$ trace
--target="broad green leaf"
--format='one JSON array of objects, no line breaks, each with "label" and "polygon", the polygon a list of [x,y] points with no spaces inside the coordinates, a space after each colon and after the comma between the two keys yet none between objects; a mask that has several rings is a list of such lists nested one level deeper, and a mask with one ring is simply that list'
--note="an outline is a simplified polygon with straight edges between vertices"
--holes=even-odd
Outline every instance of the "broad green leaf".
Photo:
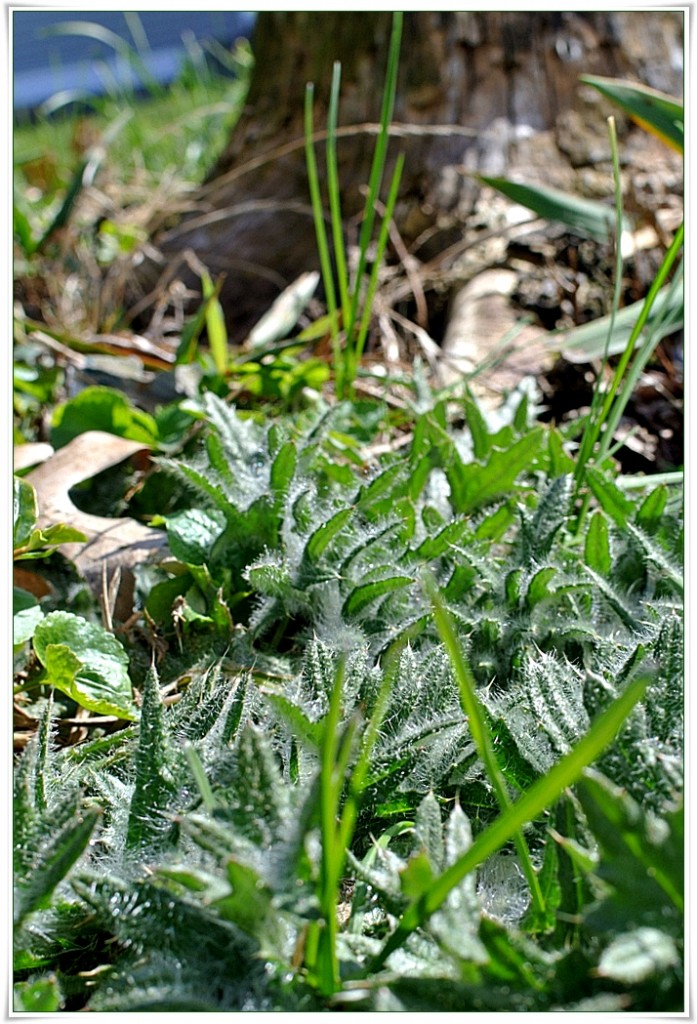
[{"label": "broad green leaf", "polygon": [[342,612],[347,615],[355,615],[376,599],[386,594],[402,588],[414,582],[412,577],[401,575],[397,575],[385,579],[372,582],[356,587],[345,601]]},{"label": "broad green leaf", "polygon": [[68,612],[54,610],[36,625],[33,642],[36,654],[46,670],[46,682],[65,693],[83,707],[102,715],[115,715],[120,718],[133,719],[137,717],[128,670],[129,659],[123,647],[115,637],[100,626]]},{"label": "broad green leaf", "polygon": [[56,1012],[61,1008],[62,998],[57,979],[54,975],[30,981],[21,982],[14,985],[13,996],[14,1010],[30,1014]]},{"label": "broad green leaf", "polygon": [[28,543],[34,529],[38,513],[38,506],[35,489],[26,480],[14,475],[13,486],[13,546],[15,550],[24,546]]},{"label": "broad green leaf", "polygon": [[582,75],[579,80],[592,86],[627,112],[637,124],[656,135],[682,154],[684,147],[684,110],[683,105],[670,96],[639,83],[631,83],[615,79],[589,75]]},{"label": "broad green leaf", "polygon": [[149,445],[156,444],[158,439],[157,424],[151,415],[134,407],[121,392],[102,386],[92,386],[85,389],[74,398],[56,408],[52,416],[51,442],[58,449],[85,431],[99,430]]},{"label": "broad green leaf", "polygon": [[604,512],[621,528],[626,528],[628,520],[634,510],[634,505],[620,490],[610,478],[593,467],[589,467],[586,471],[587,480],[594,495]]},{"label": "broad green leaf", "polygon": [[662,483],[648,494],[637,511],[635,519],[636,525],[643,529],[650,536],[657,528],[665,510],[668,498],[668,488]]},{"label": "broad green leaf", "polygon": [[44,616],[44,612],[33,595],[17,587],[13,587],[13,644],[16,649],[33,637],[36,626]]},{"label": "broad green leaf", "polygon": [[14,560],[18,561],[42,559],[49,555],[63,544],[81,542],[87,539],[84,533],[72,527],[62,524],[55,524],[44,529],[35,529],[24,547],[14,549]]},{"label": "broad green leaf", "polygon": [[452,492],[452,499],[455,510],[460,513],[468,513],[511,491],[519,474],[530,465],[540,450],[544,440],[544,431],[542,427],[536,427],[505,451],[493,450],[486,465],[482,466],[472,463],[464,466],[460,459],[453,458],[446,471]]},{"label": "broad green leaf", "polygon": [[500,192],[512,201],[528,208],[548,220],[558,221],[583,232],[601,241],[606,241],[612,238],[615,225],[615,212],[613,207],[547,187],[526,185],[503,178],[478,175],[479,180]]},{"label": "broad green leaf", "polygon": [[584,554],[586,564],[598,574],[607,578],[611,573],[612,563],[607,522],[602,510],[596,510],[591,517],[585,539]]},{"label": "broad green leaf", "polygon": [[548,585],[551,579],[555,576],[557,572],[556,568],[552,566],[548,566],[541,569],[533,576],[529,583],[526,598],[526,605],[531,609],[544,600],[551,596],[551,592]]},{"label": "broad green leaf", "polygon": [[322,555],[334,537],[338,535],[348,523],[353,514],[353,508],[346,508],[341,510],[333,516],[324,524],[312,534],[307,544],[306,551],[309,558],[315,561]]},{"label": "broad green leaf", "polygon": [[180,561],[188,565],[202,565],[210,561],[212,549],[216,541],[221,535],[225,526],[225,515],[217,509],[206,510],[194,508],[165,517],[169,547],[173,556]]}]

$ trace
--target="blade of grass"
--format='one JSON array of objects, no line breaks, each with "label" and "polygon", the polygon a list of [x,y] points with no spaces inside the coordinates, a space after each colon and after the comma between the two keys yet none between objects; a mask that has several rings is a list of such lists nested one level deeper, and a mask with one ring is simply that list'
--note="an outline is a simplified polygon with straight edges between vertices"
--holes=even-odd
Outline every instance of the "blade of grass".
[{"label": "blade of grass", "polygon": [[357,374],[359,364],[364,348],[371,317],[374,298],[377,287],[379,274],[389,234],[389,229],[395,206],[404,165],[404,155],[400,154],[397,160],[378,240],[373,264],[364,303],[359,332],[355,344],[351,350],[351,366],[349,379],[353,382]]},{"label": "blade of grass", "polygon": [[577,481],[582,481],[586,466],[593,450],[601,424],[598,420],[602,398],[602,385],[617,313],[621,296],[623,269],[623,261],[621,249],[622,225],[622,194],[615,117],[608,117],[608,127],[612,157],[616,217],[615,234],[615,282],[609,324],[599,372],[596,377],[589,417],[589,426],[584,432],[575,468],[575,477]]},{"label": "blade of grass", "polygon": [[304,118],[306,162],[315,230],[323,282],[330,320],[333,358],[338,395],[343,396],[343,378],[336,296],[322,203],[317,165],[314,149],[313,105],[314,87],[312,83],[306,85]]},{"label": "blade of grass", "polygon": [[388,57],[386,77],[380,119],[380,129],[376,142],[369,180],[368,190],[359,240],[359,256],[353,293],[350,319],[347,325],[347,338],[351,338],[358,314],[358,306],[361,284],[366,264],[368,250],[372,236],[377,201],[385,165],[389,140],[389,128],[394,107],[403,18],[402,12],[394,12]]},{"label": "blade of grass", "polygon": [[554,804],[561,794],[579,778],[585,768],[592,764],[612,740],[635,705],[642,699],[651,680],[650,676],[644,675],[633,680],[610,706],[596,718],[588,732],[547,774],[533,783],[526,793],[481,833],[464,855],[434,881],[430,889],[422,896],[411,903],[402,916],[395,930],[370,964],[368,970],[373,973],[381,969],[392,952],[401,947],[410,935],[428,919],[443,903],[452,889],[460,883],[464,877],[509,841],[524,824],[535,819]]},{"label": "blade of grass", "polygon": [[334,62],[328,118],[326,151],[327,167],[327,180],[337,277],[339,286],[344,323],[348,322],[350,315],[349,281],[345,251],[336,147],[336,132],[338,116],[338,105],[341,75],[341,66],[339,62]]},{"label": "blade of grass", "polygon": [[663,320],[668,317],[670,308],[673,304],[673,296],[678,294],[682,295],[683,285],[683,277],[681,268],[671,283],[662,316],[657,321],[649,339],[640,350],[631,365],[622,384],[621,389],[612,408],[607,417],[605,432],[601,441],[598,453],[598,460],[602,461],[606,454],[615,431],[645,367],[652,356],[658,344],[664,335],[662,328]]},{"label": "blade of grass", "polygon": [[[440,592],[431,577],[427,575],[424,579],[425,589],[433,608],[434,616],[440,637],[446,648],[460,692],[461,705],[468,719],[469,730],[496,796],[500,808],[503,812],[512,806],[505,780],[497,761],[493,742],[482,707],[476,696],[476,683],[471,668],[458,640],[452,621]],[[541,916],[545,916],[545,902],[538,878],[531,861],[527,844],[521,832],[517,831],[513,837],[524,875],[530,889],[534,909]]]},{"label": "blade of grass", "polygon": [[206,272],[202,276],[202,287],[205,306],[205,322],[211,353],[217,372],[222,376],[227,372],[229,355],[228,337],[223,310],[218,297],[222,286],[222,279],[215,284]]}]

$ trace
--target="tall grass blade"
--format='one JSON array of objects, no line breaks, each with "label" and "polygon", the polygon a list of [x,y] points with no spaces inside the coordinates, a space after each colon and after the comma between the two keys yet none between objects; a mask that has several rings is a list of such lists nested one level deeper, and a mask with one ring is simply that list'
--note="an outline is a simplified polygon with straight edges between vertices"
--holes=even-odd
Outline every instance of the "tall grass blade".
[{"label": "tall grass blade", "polygon": [[372,237],[376,206],[385,166],[389,139],[389,127],[393,114],[403,19],[403,12],[394,12],[380,122],[380,131],[376,142],[364,211],[364,217],[359,238],[359,257],[350,319],[347,328],[347,336],[351,337],[357,317],[360,288],[366,264],[369,245]]},{"label": "tall grass blade", "polygon": [[[431,602],[438,631],[447,651],[459,689],[462,708],[467,716],[469,729],[494,791],[500,808],[503,812],[512,806],[503,774],[500,770],[494,749],[494,744],[483,709],[476,696],[476,682],[470,666],[456,635],[452,621],[438,588],[430,577],[425,577],[425,588]],[[534,910],[541,917],[545,917],[545,902],[526,842],[521,832],[517,830],[513,837],[525,878],[530,888]]]},{"label": "tall grass blade", "polygon": [[389,228],[397,198],[399,186],[404,165],[404,154],[399,154],[392,180],[384,217],[378,238],[375,257],[372,268],[364,303],[359,332],[351,352],[351,381],[355,380],[359,363],[363,352],[369,326],[374,298],[377,287],[379,274],[389,234]]},{"label": "tall grass blade", "polygon": [[439,877],[425,894],[412,902],[402,916],[397,927],[369,966],[370,972],[375,972],[383,966],[390,954],[401,947],[409,936],[429,918],[443,903],[452,889],[468,874],[509,841],[522,826],[536,818],[553,804],[566,789],[579,779],[584,769],[592,764],[612,740],[631,711],[643,697],[651,681],[651,676],[643,675],[634,679],[611,705],[597,717],[587,734],[544,776],[533,783],[526,793],[479,835],[467,852]]},{"label": "tall grass blade", "polygon": [[314,87],[312,83],[306,85],[304,114],[305,146],[306,162],[315,230],[323,282],[330,320],[332,345],[337,391],[339,395],[343,395],[343,373],[341,367],[341,356],[336,295],[322,202],[319,178],[313,140],[314,129],[313,122],[313,107]]},{"label": "tall grass blade", "polygon": [[202,273],[202,286],[205,303],[205,317],[206,327],[211,353],[217,372],[222,376],[227,372],[229,355],[228,344],[228,337],[224,314],[221,304],[218,298],[222,284],[222,280],[214,284],[208,273]]},{"label": "tall grass blade", "polygon": [[343,225],[340,200],[340,189],[336,145],[336,134],[341,73],[341,66],[339,62],[334,62],[328,118],[326,151],[327,167],[327,187],[329,198],[332,232],[337,276],[339,287],[344,325],[349,321],[350,312],[349,282],[345,251]]}]

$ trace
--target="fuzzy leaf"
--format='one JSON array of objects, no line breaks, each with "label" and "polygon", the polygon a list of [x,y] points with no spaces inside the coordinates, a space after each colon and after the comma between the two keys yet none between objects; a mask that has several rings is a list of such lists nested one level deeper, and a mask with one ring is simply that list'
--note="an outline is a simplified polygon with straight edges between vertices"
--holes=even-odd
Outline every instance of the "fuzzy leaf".
[{"label": "fuzzy leaf", "polygon": [[322,555],[335,536],[342,531],[353,515],[353,508],[344,508],[338,512],[314,532],[308,541],[306,549],[309,558],[315,561]]},{"label": "fuzzy leaf", "polygon": [[193,565],[202,565],[210,560],[212,548],[225,527],[225,517],[219,510],[190,509],[165,518],[169,546],[173,556],[183,563]]},{"label": "fuzzy leaf", "polygon": [[398,575],[359,586],[354,589],[344,603],[343,612],[347,615],[354,615],[358,613],[379,597],[414,583],[414,579],[408,576]]},{"label": "fuzzy leaf", "polygon": [[548,566],[541,569],[533,576],[529,583],[526,598],[526,603],[529,609],[531,609],[541,602],[549,598],[552,594],[548,584],[552,578],[556,575],[557,569],[552,566]]},{"label": "fuzzy leaf", "polygon": [[596,510],[590,520],[585,540],[584,555],[586,564],[597,573],[603,577],[609,577],[611,573],[612,563],[607,522],[601,510]]},{"label": "fuzzy leaf", "polygon": [[156,670],[153,665],[146,674],[143,689],[143,700],[139,724],[138,745],[135,758],[135,785],[130,804],[126,840],[127,847],[138,848],[161,842],[165,833],[170,830],[170,823],[161,815],[167,807],[173,788],[165,768],[167,755],[163,717],[163,710]]},{"label": "fuzzy leaf", "polygon": [[532,430],[505,451],[493,450],[486,465],[482,466],[472,463],[464,466],[460,460],[453,460],[447,472],[452,491],[453,504],[456,511],[460,513],[468,513],[511,491],[519,474],[529,466],[541,448],[544,438],[544,430],[539,427]]},{"label": "fuzzy leaf", "polygon": [[586,472],[587,479],[593,493],[602,508],[607,514],[623,530],[634,510],[633,504],[608,477],[592,467],[589,467]]},{"label": "fuzzy leaf", "polygon": [[482,460],[486,459],[491,450],[492,440],[484,417],[469,391],[463,400],[465,416],[472,439],[475,458]]},{"label": "fuzzy leaf", "polygon": [[31,913],[46,905],[51,894],[86,848],[99,816],[98,811],[88,811],[80,818],[72,820],[63,828],[41,849],[26,883],[20,887],[15,908],[16,922],[20,923]]},{"label": "fuzzy leaf", "polygon": [[681,957],[672,938],[656,928],[640,927],[619,936],[603,951],[597,969],[598,975],[626,985],[637,985],[657,974],[659,981],[666,971],[679,966]]}]

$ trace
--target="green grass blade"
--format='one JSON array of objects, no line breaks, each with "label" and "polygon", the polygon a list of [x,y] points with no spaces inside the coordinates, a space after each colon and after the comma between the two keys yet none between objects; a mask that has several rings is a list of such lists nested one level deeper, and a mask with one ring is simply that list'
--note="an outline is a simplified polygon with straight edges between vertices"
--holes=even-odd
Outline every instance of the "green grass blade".
[{"label": "green grass blade", "polygon": [[212,357],[217,371],[221,376],[225,374],[228,368],[228,336],[223,309],[218,298],[222,284],[222,279],[214,284],[208,273],[202,273],[202,286],[205,303],[205,323]]},{"label": "green grass blade", "polygon": [[615,229],[615,281],[612,305],[602,357],[593,392],[589,417],[589,427],[584,432],[575,470],[576,479],[581,480],[590,457],[601,425],[598,420],[602,401],[602,383],[604,379],[610,345],[613,336],[616,317],[620,302],[623,277],[623,266],[621,241],[622,235],[622,197],[619,158],[615,121],[611,116],[608,121],[615,191],[616,224]]},{"label": "green grass blade", "polygon": [[[430,577],[425,577],[425,588],[432,604],[435,619],[439,634],[446,648],[459,689],[461,705],[467,717],[470,733],[494,790],[501,811],[507,811],[512,805],[504,777],[499,767],[485,714],[476,695],[476,682],[470,666],[456,635],[451,618],[436,585]],[[544,899],[523,833],[517,829],[513,837],[526,881],[529,885],[534,909],[542,918],[546,914]]]},{"label": "green grass blade", "polygon": [[593,763],[612,740],[635,705],[642,699],[651,680],[651,676],[643,675],[633,680],[610,706],[596,718],[587,734],[544,776],[533,783],[526,793],[479,835],[468,851],[437,879],[431,888],[419,899],[412,902],[402,916],[396,929],[370,965],[371,973],[379,970],[393,951],[401,947],[409,936],[441,906],[452,889],[460,883],[465,876],[512,839],[518,829],[528,822],[533,821],[556,801],[565,789],[578,780],[584,769]]},{"label": "green grass blade", "polygon": [[378,240],[373,264],[364,303],[359,332],[351,356],[352,360],[353,380],[357,372],[358,363],[362,355],[370,322],[374,297],[377,287],[379,274],[389,234],[389,228],[397,198],[399,186],[404,165],[404,155],[400,154],[397,160]]},{"label": "green grass blade", "polygon": [[580,80],[594,88],[624,110],[640,125],[660,138],[681,154],[684,149],[684,106],[670,96],[642,84],[625,82],[620,80],[589,75],[581,75]]},{"label": "green grass blade", "polygon": [[334,367],[338,395],[343,396],[344,385],[335,287],[328,242],[313,140],[314,129],[313,122],[313,108],[314,86],[308,82],[305,94],[304,120],[305,138],[305,152],[312,209],[322,277],[330,320]]},{"label": "green grass blade", "polygon": [[340,191],[336,145],[336,132],[338,116],[338,105],[341,75],[341,66],[339,62],[334,62],[328,118],[326,153],[327,161],[327,181],[337,278],[340,292],[344,323],[348,322],[350,315],[349,281],[345,251],[343,225],[340,200]]},{"label": "green grass blade", "polygon": [[394,12],[380,120],[380,130],[376,143],[371,170],[362,226],[359,238],[359,257],[354,288],[350,320],[347,326],[347,336],[351,339],[358,312],[358,305],[362,279],[365,269],[368,250],[372,236],[375,216],[375,209],[386,161],[389,138],[389,128],[394,107],[403,18],[402,12]]}]

